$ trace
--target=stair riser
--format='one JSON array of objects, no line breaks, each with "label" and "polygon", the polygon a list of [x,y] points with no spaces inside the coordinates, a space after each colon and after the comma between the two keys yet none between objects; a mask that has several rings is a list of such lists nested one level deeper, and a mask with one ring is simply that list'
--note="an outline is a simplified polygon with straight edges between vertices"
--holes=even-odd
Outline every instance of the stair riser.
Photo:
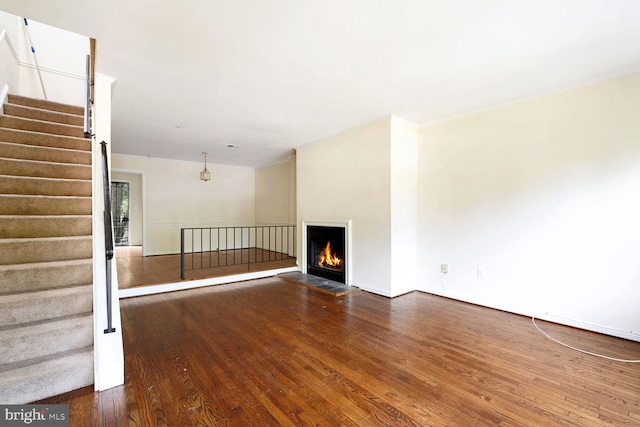
[{"label": "stair riser", "polygon": [[[0,296],[0,327],[13,326],[29,322],[37,322],[49,319],[55,319],[60,317],[91,313],[92,309],[92,293],[84,289],[75,294],[65,293],[58,295],[51,292],[47,292],[47,296],[24,294],[20,295],[29,297],[17,301],[12,299],[8,301],[6,297]],[[75,290],[79,288],[71,288]]]},{"label": "stair riser", "polygon": [[91,215],[91,198],[81,198],[61,196],[52,197],[44,196],[0,195],[0,215]]},{"label": "stair riser", "polygon": [[86,236],[92,234],[92,220],[90,216],[70,216],[50,217],[46,216],[34,217],[6,217],[0,218],[0,238],[33,238],[46,237],[69,236]]},{"label": "stair riser", "polygon": [[13,116],[37,120],[82,127],[84,126],[84,117],[82,116],[53,112],[52,111],[12,104],[4,104],[4,114],[8,116]]},{"label": "stair riser", "polygon": [[83,165],[91,165],[92,160],[91,156],[91,152],[86,151],[34,146],[16,143],[8,143],[0,142],[0,157],[5,158],[60,163],[69,163]]},{"label": "stair riser", "polygon": [[57,180],[43,179],[24,177],[0,176],[0,194],[44,195],[47,196],[73,196],[90,197],[92,194],[91,181],[85,180]]},{"label": "stair riser", "polygon": [[29,265],[23,265],[30,268],[5,268],[16,266],[0,266],[0,294],[5,293],[26,292],[35,291],[52,288],[60,288],[83,284],[92,283],[93,269],[91,259],[83,264],[73,265],[60,264],[62,265],[32,267]]},{"label": "stair riser", "polygon": [[91,151],[91,140],[87,139],[37,133],[13,129],[0,128],[0,141],[25,144],[39,146],[43,146],[78,150]]},{"label": "stair riser", "polygon": [[3,372],[0,376],[0,401],[4,404],[25,404],[93,384],[93,349],[89,348],[84,351],[56,359],[45,361],[41,363]]},{"label": "stair riser", "polygon": [[10,116],[0,116],[0,126],[8,128],[37,132],[48,133],[58,135],[71,136],[80,138],[84,137],[84,131],[80,127],[33,120]]},{"label": "stair riser", "polygon": [[78,179],[91,180],[91,166],[54,163],[39,162],[33,161],[8,159],[0,158],[0,169],[3,175],[24,176],[52,178],[73,179]]},{"label": "stair riser", "polygon": [[0,239],[0,265],[20,264],[83,259],[91,258],[92,254],[92,238],[89,236],[82,238],[61,239],[15,240],[10,240]]},{"label": "stair riser", "polygon": [[82,107],[61,104],[44,100],[29,98],[10,94],[8,97],[8,103],[27,106],[29,107],[43,109],[63,113],[82,116],[84,113],[84,108]]}]

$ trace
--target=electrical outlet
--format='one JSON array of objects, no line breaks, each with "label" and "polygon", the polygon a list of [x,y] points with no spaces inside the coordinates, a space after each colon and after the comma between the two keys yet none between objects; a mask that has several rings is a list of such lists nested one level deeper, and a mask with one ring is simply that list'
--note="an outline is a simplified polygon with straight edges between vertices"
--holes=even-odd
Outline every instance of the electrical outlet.
[{"label": "electrical outlet", "polygon": [[441,273],[443,274],[447,274],[448,272],[448,264],[441,264]]},{"label": "electrical outlet", "polygon": [[486,276],[486,270],[483,268],[479,268],[481,267],[477,268],[477,278],[480,279],[484,279]]}]

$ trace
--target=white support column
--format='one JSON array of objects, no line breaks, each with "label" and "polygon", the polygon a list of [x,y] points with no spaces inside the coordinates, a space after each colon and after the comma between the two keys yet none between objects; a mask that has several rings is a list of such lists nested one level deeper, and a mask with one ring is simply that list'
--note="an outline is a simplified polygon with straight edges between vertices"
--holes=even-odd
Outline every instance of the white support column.
[{"label": "white support column", "polygon": [[94,279],[94,354],[95,390],[99,391],[124,384],[124,360],[116,262],[114,257],[112,264],[112,291],[113,321],[114,333],[105,334],[103,330],[107,329],[106,274],[104,235],[104,219],[103,215],[104,207],[102,177],[102,160],[99,142],[107,141],[108,155],[110,165],[111,129],[111,99],[116,80],[108,76],[96,74],[94,90],[95,98],[93,109],[93,131],[96,135],[93,141],[93,195]]}]

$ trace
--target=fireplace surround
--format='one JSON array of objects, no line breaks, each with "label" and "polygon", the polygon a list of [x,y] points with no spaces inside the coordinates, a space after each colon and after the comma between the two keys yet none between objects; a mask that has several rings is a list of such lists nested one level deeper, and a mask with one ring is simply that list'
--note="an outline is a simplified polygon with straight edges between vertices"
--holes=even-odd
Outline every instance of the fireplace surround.
[{"label": "fireplace surround", "polygon": [[302,220],[302,260],[301,264],[303,273],[313,275],[349,285],[351,285],[351,220],[337,221],[309,220]]}]

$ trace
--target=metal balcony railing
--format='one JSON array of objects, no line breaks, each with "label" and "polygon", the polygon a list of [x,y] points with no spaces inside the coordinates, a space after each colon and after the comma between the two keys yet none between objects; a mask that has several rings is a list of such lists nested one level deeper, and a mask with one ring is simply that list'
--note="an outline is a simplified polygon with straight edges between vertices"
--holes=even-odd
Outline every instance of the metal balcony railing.
[{"label": "metal balcony railing", "polygon": [[237,265],[246,265],[249,272],[252,264],[277,261],[288,261],[295,260],[296,248],[296,225],[259,225],[257,226],[237,226],[194,228],[181,228],[181,278],[185,279],[185,271],[226,267]]}]

